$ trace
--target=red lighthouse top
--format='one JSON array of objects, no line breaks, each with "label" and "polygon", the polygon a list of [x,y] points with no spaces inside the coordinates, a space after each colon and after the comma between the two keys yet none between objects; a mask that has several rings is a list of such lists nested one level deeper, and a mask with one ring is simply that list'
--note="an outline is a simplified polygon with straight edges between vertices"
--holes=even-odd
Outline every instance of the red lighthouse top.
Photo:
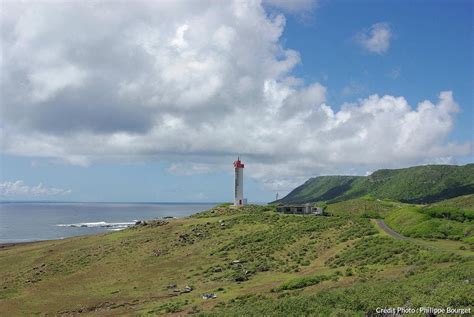
[{"label": "red lighthouse top", "polygon": [[236,162],[235,160],[234,164],[233,162],[234,168],[244,168],[244,164],[240,161],[240,158],[238,158]]}]

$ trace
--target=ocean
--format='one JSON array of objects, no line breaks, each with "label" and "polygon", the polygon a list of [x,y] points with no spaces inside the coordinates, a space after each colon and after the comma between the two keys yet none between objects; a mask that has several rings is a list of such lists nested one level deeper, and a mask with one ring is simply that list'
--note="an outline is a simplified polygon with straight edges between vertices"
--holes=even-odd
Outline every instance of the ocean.
[{"label": "ocean", "polygon": [[0,202],[0,243],[12,243],[55,239],[120,230],[132,225],[138,220],[159,219],[165,217],[181,217],[209,209],[216,205],[211,203],[53,203],[19,202]]}]

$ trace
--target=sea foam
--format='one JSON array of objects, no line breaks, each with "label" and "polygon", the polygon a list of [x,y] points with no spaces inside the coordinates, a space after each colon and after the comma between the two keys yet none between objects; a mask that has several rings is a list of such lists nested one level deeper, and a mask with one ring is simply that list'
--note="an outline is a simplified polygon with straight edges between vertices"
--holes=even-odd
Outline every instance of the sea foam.
[{"label": "sea foam", "polygon": [[61,224],[57,224],[57,226],[62,227],[86,228],[107,228],[114,231],[121,230],[131,226],[135,224],[136,221],[130,222],[115,222],[113,223],[109,222],[102,221],[98,222],[87,222],[83,223]]}]

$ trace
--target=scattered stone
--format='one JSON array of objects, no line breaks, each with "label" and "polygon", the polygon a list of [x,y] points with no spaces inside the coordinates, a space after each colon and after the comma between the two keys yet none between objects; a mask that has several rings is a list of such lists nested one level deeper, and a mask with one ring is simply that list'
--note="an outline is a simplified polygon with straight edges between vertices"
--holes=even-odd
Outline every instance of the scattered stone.
[{"label": "scattered stone", "polygon": [[148,226],[155,227],[164,225],[168,224],[168,222],[163,220],[158,219],[156,220],[152,220],[146,221],[140,220],[142,221],[137,221],[135,222],[135,226]]},{"label": "scattered stone", "polygon": [[242,262],[239,260],[235,260],[231,262],[233,263],[231,264],[238,264]]},{"label": "scattered stone", "polygon": [[186,286],[184,290],[184,292],[188,293],[192,291],[194,289],[192,287],[188,286]]},{"label": "scattered stone", "polygon": [[203,294],[202,299],[213,299],[217,298],[217,295],[212,293],[208,294]]},{"label": "scattered stone", "polygon": [[177,285],[172,283],[173,284],[169,284],[167,287],[168,289],[172,289],[177,287]]}]

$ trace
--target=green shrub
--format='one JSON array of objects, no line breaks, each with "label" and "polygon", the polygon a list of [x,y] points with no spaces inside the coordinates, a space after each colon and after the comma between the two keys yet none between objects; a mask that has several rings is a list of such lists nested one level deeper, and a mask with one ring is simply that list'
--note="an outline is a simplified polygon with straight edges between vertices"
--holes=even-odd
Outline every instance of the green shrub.
[{"label": "green shrub", "polygon": [[292,279],[284,283],[277,288],[276,287],[276,291],[290,290],[299,289],[318,284],[323,281],[332,279],[338,276],[334,275],[315,275],[313,276],[301,277]]},{"label": "green shrub", "polygon": [[361,266],[378,264],[379,265],[398,265],[402,264],[406,265],[428,263],[438,263],[459,260],[458,256],[452,254],[431,252],[426,249],[413,244],[407,241],[397,240],[390,237],[375,236],[363,238],[357,241],[350,247],[344,250],[335,256],[327,260],[326,264],[332,267],[337,267],[350,265],[353,266]]}]

